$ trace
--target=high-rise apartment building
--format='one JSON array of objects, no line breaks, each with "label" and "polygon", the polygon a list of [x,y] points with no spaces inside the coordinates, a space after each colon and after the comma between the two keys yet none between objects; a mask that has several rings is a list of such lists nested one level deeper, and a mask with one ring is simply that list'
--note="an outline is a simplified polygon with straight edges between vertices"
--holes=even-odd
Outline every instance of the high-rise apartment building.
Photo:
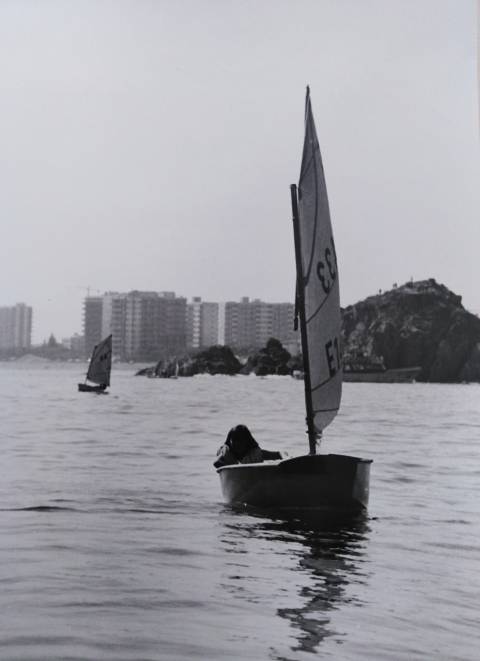
[{"label": "high-rise apartment building", "polygon": [[84,331],[85,352],[86,356],[90,356],[95,345],[99,343],[102,338],[102,321],[103,301],[102,297],[98,296],[93,297],[89,296],[84,301],[83,319]]},{"label": "high-rise apartment building", "polygon": [[300,332],[294,330],[294,324],[295,306],[290,303],[273,303],[272,306],[272,332],[271,337],[279,339],[287,350],[294,356],[301,351],[301,341]]},{"label": "high-rise apartment building", "polygon": [[23,350],[31,347],[32,322],[33,314],[32,308],[23,303],[19,303],[14,306],[8,307],[0,307],[0,349],[5,350]]},{"label": "high-rise apartment building", "polygon": [[273,337],[277,339],[293,353],[297,352],[299,345],[299,333],[293,330],[294,305],[290,303],[267,303],[256,299],[252,301],[247,297],[243,297],[239,302],[226,302],[224,317],[224,343],[229,346],[242,349],[258,348],[264,346],[269,339]]},{"label": "high-rise apartment building", "polygon": [[258,346],[255,330],[254,316],[254,312],[248,297],[244,297],[238,302],[229,301],[225,303],[225,328],[224,332],[225,340],[225,345],[237,348],[249,348]]},{"label": "high-rise apartment building", "polygon": [[126,354],[126,323],[127,293],[107,292],[102,296],[102,337],[106,337],[112,333],[112,350],[113,356],[123,358]]},{"label": "high-rise apartment building", "polygon": [[187,318],[187,347],[192,348],[198,348],[201,346],[200,341],[201,311],[202,302],[200,297],[193,297],[191,302],[187,304],[186,312]]},{"label": "high-rise apartment building", "polygon": [[207,347],[219,344],[219,304],[215,302],[204,302],[202,305],[201,328],[200,337],[201,347]]},{"label": "high-rise apartment building", "polygon": [[132,291],[128,293],[109,292],[97,297],[86,297],[84,304],[84,330],[86,355],[90,355],[93,348],[102,338],[112,334],[113,338],[113,354],[121,359],[132,360],[156,360],[163,356],[170,356],[184,351],[186,347],[186,298],[176,297],[174,292],[156,292]]},{"label": "high-rise apartment building", "polygon": [[187,346],[191,348],[201,348],[219,344],[219,304],[212,302],[203,302],[200,297],[194,297],[191,303],[187,303]]},{"label": "high-rise apartment building", "polygon": [[142,359],[147,360],[170,356],[186,351],[186,299],[182,297],[176,297],[174,292],[146,292],[132,291],[126,295],[125,320],[125,350],[124,355],[126,359]]}]

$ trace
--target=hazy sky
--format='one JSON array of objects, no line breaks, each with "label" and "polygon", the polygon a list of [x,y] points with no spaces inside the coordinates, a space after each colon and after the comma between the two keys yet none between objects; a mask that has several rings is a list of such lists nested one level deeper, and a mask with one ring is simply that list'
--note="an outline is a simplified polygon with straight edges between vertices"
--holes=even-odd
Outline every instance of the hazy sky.
[{"label": "hazy sky", "polygon": [[396,282],[433,277],[461,295],[466,308],[480,312],[480,171],[476,65],[476,0],[81,0],[0,0],[0,191],[2,227],[0,246],[0,306],[24,302],[34,307],[34,342],[40,342],[52,332],[59,338],[81,331],[82,303],[88,285],[91,291],[172,290],[189,298],[197,294],[207,300],[237,300],[244,295],[272,301],[292,301],[295,280],[289,185],[298,179],[302,146],[305,85],[309,84],[324,164],[339,262],[342,305],[350,304]]}]

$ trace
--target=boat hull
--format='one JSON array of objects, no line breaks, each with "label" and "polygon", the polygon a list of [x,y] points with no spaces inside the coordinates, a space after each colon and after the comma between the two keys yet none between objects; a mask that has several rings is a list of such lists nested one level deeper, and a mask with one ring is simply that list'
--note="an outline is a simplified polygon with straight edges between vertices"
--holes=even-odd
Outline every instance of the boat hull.
[{"label": "boat hull", "polygon": [[102,385],[93,386],[86,384],[82,383],[78,383],[78,391],[81,392],[93,392],[99,394],[103,393],[106,394],[106,386]]},{"label": "boat hull", "polygon": [[220,478],[223,496],[226,503],[264,509],[316,509],[328,511],[360,512],[368,507],[369,490],[370,460],[343,455],[328,454],[330,455],[307,455],[277,462],[267,462],[255,464],[238,464],[222,467],[217,470]]}]

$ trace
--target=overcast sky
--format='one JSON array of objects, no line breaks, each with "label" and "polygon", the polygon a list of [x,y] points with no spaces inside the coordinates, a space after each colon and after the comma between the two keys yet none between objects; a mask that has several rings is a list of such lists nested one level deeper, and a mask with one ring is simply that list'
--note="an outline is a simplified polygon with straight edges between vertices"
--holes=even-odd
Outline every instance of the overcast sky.
[{"label": "overcast sky", "polygon": [[476,1],[472,0],[86,0],[0,0],[0,191],[2,226],[0,246],[0,306],[24,302],[34,308],[34,342],[40,342],[52,332],[59,338],[82,331],[82,301],[88,291],[173,290],[179,295],[216,301],[237,300],[244,295],[270,301],[292,301],[295,279],[289,184],[298,181],[302,145],[305,85],[309,84],[323,158],[339,264],[342,306],[399,283],[433,277],[463,297],[465,307],[480,312],[480,174],[476,55]]}]

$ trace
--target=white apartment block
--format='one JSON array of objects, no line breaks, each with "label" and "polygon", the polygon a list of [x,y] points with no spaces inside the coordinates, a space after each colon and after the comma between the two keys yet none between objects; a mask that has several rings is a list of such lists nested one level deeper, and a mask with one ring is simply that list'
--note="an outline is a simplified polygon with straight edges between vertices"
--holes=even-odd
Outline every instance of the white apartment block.
[{"label": "white apartment block", "polygon": [[135,291],[126,293],[108,292],[100,297],[86,297],[84,305],[84,325],[87,355],[100,339],[112,334],[113,338],[113,355],[122,359],[155,359],[160,356],[179,354],[185,351],[186,337],[186,298],[176,296],[174,292]]},{"label": "white apartment block", "polygon": [[17,349],[28,349],[31,345],[32,323],[33,312],[32,308],[23,303],[19,303],[11,307],[0,307],[0,349],[6,350]]},{"label": "white apartment block", "polygon": [[204,348],[215,345],[220,344],[219,333],[219,304],[215,302],[206,302],[202,301],[201,297],[193,297],[191,303],[187,303],[187,346],[191,348]]},{"label": "white apartment block", "polygon": [[257,299],[251,300],[247,297],[243,297],[239,302],[230,301],[225,303],[224,322],[224,344],[240,349],[257,348],[263,347],[271,337],[277,339],[292,353],[298,353],[300,338],[299,333],[293,330],[294,320],[294,305],[290,303],[268,303]]}]

